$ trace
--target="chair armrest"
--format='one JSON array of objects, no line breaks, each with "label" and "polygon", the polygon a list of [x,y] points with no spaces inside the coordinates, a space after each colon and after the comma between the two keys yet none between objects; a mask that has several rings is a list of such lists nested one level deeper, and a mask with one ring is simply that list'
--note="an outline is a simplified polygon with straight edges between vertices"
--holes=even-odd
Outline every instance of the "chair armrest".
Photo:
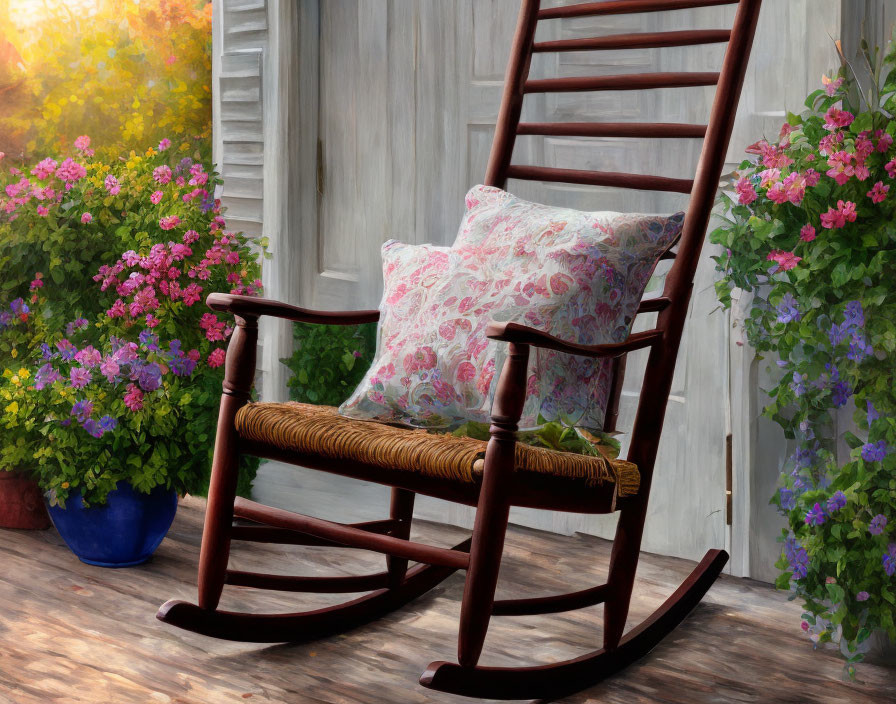
[{"label": "chair armrest", "polygon": [[659,342],[663,335],[661,330],[650,330],[633,334],[626,340],[620,343],[588,346],[568,342],[536,329],[515,323],[493,321],[487,327],[486,334],[490,339],[554,350],[569,354],[595,358],[604,357],[617,357],[631,351],[651,346]]},{"label": "chair armrest", "polygon": [[318,311],[306,309],[273,300],[249,296],[220,293],[211,293],[205,301],[211,309],[222,312],[228,312],[243,318],[255,318],[265,315],[273,316],[297,322],[320,324],[347,325],[374,322],[378,321],[380,314],[378,310],[355,311]]}]

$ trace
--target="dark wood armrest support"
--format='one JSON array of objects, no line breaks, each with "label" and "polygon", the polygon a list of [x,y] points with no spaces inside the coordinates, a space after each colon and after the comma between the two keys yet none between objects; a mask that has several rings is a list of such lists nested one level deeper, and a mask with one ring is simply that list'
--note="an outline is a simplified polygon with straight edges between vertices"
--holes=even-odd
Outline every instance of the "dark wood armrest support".
[{"label": "dark wood armrest support", "polygon": [[378,310],[354,311],[315,311],[268,299],[234,294],[212,293],[206,299],[207,305],[214,310],[221,312],[229,312],[241,318],[257,318],[264,315],[269,315],[297,322],[321,324],[346,325],[378,322],[380,314]]},{"label": "dark wood armrest support", "polygon": [[632,334],[625,342],[590,346],[570,343],[536,329],[515,323],[507,323],[491,322],[486,330],[486,335],[491,339],[522,345],[528,345],[541,348],[551,349],[569,354],[590,357],[617,357],[631,351],[655,345],[661,338],[663,333],[659,330],[650,330]]}]

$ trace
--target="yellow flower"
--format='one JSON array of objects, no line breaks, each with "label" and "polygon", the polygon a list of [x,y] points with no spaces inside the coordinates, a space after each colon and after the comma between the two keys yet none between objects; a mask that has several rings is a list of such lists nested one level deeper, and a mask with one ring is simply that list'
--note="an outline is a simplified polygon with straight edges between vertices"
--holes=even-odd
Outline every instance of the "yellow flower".
[{"label": "yellow flower", "polygon": [[18,377],[21,379],[26,379],[30,378],[30,372],[25,368],[20,368],[18,372]]},{"label": "yellow flower", "polygon": [[64,482],[60,485],[63,489],[67,489],[70,487],[70,483],[68,482]]},{"label": "yellow flower", "polygon": [[11,352],[11,356],[14,358],[16,358],[18,357],[18,353],[16,348],[13,348]]},{"label": "yellow flower", "polygon": [[17,375],[13,375],[10,380],[14,385],[18,386],[20,383],[19,377]]},{"label": "yellow flower", "polygon": [[19,411],[19,407],[18,402],[14,401],[5,407],[5,411],[9,414],[15,415]]}]

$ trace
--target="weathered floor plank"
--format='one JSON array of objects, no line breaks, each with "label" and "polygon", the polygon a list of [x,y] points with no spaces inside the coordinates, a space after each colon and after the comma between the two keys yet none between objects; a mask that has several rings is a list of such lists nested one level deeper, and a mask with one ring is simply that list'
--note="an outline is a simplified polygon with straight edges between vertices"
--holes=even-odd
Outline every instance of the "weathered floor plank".
[{"label": "weathered floor plank", "polygon": [[[273,703],[388,704],[464,701],[419,687],[415,680],[432,659],[453,659],[462,576],[456,575],[408,607],[370,625],[336,637],[301,645],[263,646],[217,641],[174,629],[154,620],[155,609],[167,598],[195,599],[195,572],[204,502],[190,498],[183,501],[171,532],[150,564],[133,569],[108,570],[79,563],[54,532],[0,531],[0,703],[23,704],[54,702],[77,704],[159,702],[201,704],[242,701]],[[567,704],[606,703],[811,702],[876,703],[896,700],[896,670],[863,664],[858,684],[841,681],[842,662],[832,651],[813,651],[799,631],[799,606],[764,584],[723,576],[693,615],[646,659],[595,688],[564,700]],[[566,537],[517,528],[510,529],[498,597],[529,596],[586,588],[604,579],[609,543],[589,536]],[[600,635],[600,607],[569,614],[494,619],[482,664],[498,665],[564,659],[598,646]],[[278,546],[238,546],[233,557],[237,569],[314,574],[348,574],[382,570],[385,558],[356,551]],[[630,624],[655,609],[693,567],[686,561],[644,554],[639,572]],[[270,593],[227,587],[222,608],[289,611],[337,602],[340,596]],[[419,522],[413,538],[447,546],[464,537],[460,529]]]}]

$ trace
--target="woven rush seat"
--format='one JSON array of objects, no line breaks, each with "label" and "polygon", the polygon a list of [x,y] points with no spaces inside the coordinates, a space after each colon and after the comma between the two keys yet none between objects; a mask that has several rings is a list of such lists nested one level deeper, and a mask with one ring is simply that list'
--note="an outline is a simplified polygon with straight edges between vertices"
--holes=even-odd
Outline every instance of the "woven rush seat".
[{"label": "woven rush seat", "polygon": [[[239,409],[235,419],[235,430],[242,439],[290,452],[358,462],[389,469],[406,471],[463,483],[476,483],[480,481],[487,442],[471,438],[434,433],[421,429],[409,429],[372,421],[356,420],[342,416],[332,407],[289,402],[285,403],[250,403]],[[516,471],[582,481],[589,488],[614,483],[617,497],[637,494],[640,478],[636,465],[629,462],[516,444]]]}]

